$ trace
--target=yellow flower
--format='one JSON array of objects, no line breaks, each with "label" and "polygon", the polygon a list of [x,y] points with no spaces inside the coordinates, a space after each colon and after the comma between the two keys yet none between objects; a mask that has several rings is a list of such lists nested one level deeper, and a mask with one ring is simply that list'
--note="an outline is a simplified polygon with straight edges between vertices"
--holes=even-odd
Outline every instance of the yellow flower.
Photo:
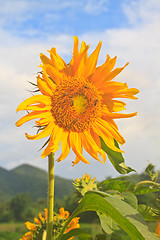
[{"label": "yellow flower", "polygon": [[36,225],[32,223],[31,224],[28,220],[25,224],[28,229],[32,231],[36,231],[37,229]]},{"label": "yellow flower", "polygon": [[64,210],[64,209],[62,206],[59,210],[59,212],[58,217],[61,218],[67,219],[69,216],[69,212]]},{"label": "yellow flower", "polygon": [[72,229],[79,228],[80,227],[79,220],[81,218],[78,217],[76,217],[72,219],[68,226],[67,230],[65,231],[66,233],[72,230]]},{"label": "yellow flower", "polygon": [[82,179],[77,179],[73,181],[73,184],[76,189],[81,195],[82,196],[84,196],[85,193],[89,191],[94,191],[98,190],[97,185],[97,183],[95,181],[96,178],[91,178],[89,174],[85,173],[84,177],[83,174],[81,178]]},{"label": "yellow flower", "polygon": [[[79,51],[78,47],[79,43],[77,36],[74,38],[73,56],[68,66],[64,61],[56,52],[56,48],[51,48],[49,58],[40,53],[42,74],[37,76],[37,86],[41,94],[33,96],[25,100],[18,106],[17,111],[26,110],[30,112],[15,123],[18,127],[30,120],[35,119],[40,119],[35,123],[39,129],[38,134],[31,136],[26,133],[26,137],[31,140],[41,139],[49,136],[49,141],[48,145],[42,153],[42,158],[59,149],[59,144],[61,141],[62,153],[58,159],[60,161],[66,158],[72,148],[76,156],[73,166],[80,161],[89,164],[87,160],[82,154],[83,148],[94,158],[99,161],[104,163],[107,157],[101,147],[100,136],[109,148],[115,151],[123,152],[115,146],[114,139],[122,144],[126,141],[120,134],[114,119],[133,117],[137,113],[126,114],[117,112],[124,110],[126,105],[123,101],[115,100],[115,98],[124,98],[137,99],[134,95],[140,92],[135,88],[128,88],[126,83],[117,82],[113,80],[128,64],[121,68],[117,68],[113,70],[116,62],[116,57],[112,58],[108,55],[105,63],[98,67],[96,67],[101,46],[101,41],[89,58],[87,52],[89,47],[83,40]],[[99,154],[103,157],[103,161],[99,158]]]},{"label": "yellow flower", "polygon": [[[76,217],[72,219],[68,226],[67,230],[64,232],[67,233],[73,229],[78,228],[80,228],[79,219],[79,217]],[[75,237],[72,237],[67,240],[71,240]]]},{"label": "yellow flower", "polygon": [[32,240],[32,233],[30,231],[26,233],[25,234],[20,240]]},{"label": "yellow flower", "polygon": [[[41,213],[39,213],[39,218],[34,218],[34,223],[29,222],[29,221],[25,223],[25,224],[29,231],[26,233],[25,234],[20,240],[36,240],[40,238],[41,234],[45,232],[46,230],[47,224],[46,226],[47,216],[48,212],[46,208],[44,210],[44,216],[43,218]],[[57,235],[60,231],[64,225],[70,214],[67,210],[66,212],[62,206],[59,210],[59,212],[55,217],[54,215],[53,228],[53,232],[57,237]],[[75,228],[79,228],[80,227],[79,222],[79,217],[74,217],[76,218],[73,218],[67,227],[64,233],[68,233],[71,230]],[[70,240],[74,237],[72,237],[67,240]]]},{"label": "yellow flower", "polygon": [[157,237],[159,237],[160,239],[160,221],[157,226],[156,231]]}]

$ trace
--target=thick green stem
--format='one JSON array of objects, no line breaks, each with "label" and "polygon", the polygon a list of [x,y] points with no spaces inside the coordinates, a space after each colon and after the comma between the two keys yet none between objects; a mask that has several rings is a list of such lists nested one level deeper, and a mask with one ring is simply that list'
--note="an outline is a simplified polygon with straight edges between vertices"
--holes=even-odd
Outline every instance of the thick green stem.
[{"label": "thick green stem", "polygon": [[52,240],[53,224],[53,216],[54,200],[54,153],[50,153],[48,157],[48,210],[47,227],[47,236],[46,240]]}]

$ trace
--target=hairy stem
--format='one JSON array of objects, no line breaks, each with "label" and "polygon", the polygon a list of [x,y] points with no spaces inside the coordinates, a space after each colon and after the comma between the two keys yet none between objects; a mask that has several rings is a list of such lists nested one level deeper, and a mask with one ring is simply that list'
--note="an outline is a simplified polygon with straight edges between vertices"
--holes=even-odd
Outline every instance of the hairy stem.
[{"label": "hairy stem", "polygon": [[50,153],[48,157],[48,210],[47,227],[47,236],[46,240],[52,240],[53,224],[53,216],[54,200],[54,153]]}]

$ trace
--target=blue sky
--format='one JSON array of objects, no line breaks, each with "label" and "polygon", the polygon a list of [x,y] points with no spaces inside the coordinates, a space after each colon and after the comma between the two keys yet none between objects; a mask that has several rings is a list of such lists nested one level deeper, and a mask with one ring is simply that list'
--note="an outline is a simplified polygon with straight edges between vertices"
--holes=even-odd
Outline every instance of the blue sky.
[{"label": "blue sky", "polygon": [[[78,34],[83,34],[84,32],[91,31],[103,30],[107,28],[117,28],[127,26],[128,22],[126,17],[123,12],[123,6],[122,1],[118,0],[114,1],[104,0],[76,1],[70,0],[72,1],[39,1],[39,5],[37,1],[15,1],[13,5],[18,8],[10,15],[8,21],[4,21],[3,28],[11,33],[16,36],[27,38],[42,39],[47,35],[53,32],[56,34],[64,33],[65,34],[69,34],[76,35],[78,29]],[[3,17],[6,14],[10,14],[12,8],[8,11],[4,12]]]},{"label": "blue sky", "polygon": [[[1,75],[0,80],[1,87],[0,100],[0,144],[1,148],[0,161],[0,166],[10,169],[24,163],[31,164],[42,168],[47,169],[47,159],[41,159],[38,150],[45,141],[29,141],[24,137],[24,132],[33,133],[33,123],[28,123],[20,128],[15,128],[15,122],[25,113],[20,113],[16,114],[16,109],[19,103],[31,95],[25,90],[30,88],[28,81],[36,82],[36,74],[39,70],[38,65],[40,64],[39,53],[47,54],[47,50],[54,46],[67,63],[72,57],[73,37],[75,35],[79,36],[80,41],[85,40],[87,44],[91,44],[89,53],[92,52],[100,40],[102,40],[102,47],[99,58],[99,64],[104,62],[107,54],[111,54],[111,57],[118,56],[116,67],[120,67],[130,60],[130,63],[125,70],[117,77],[117,81],[127,82],[129,87],[137,87],[140,91],[137,101],[127,100],[127,113],[138,111],[138,116],[131,119],[117,120],[120,132],[124,136],[126,143],[122,148],[125,152],[124,156],[126,160],[126,164],[140,172],[144,170],[149,161],[156,165],[156,169],[160,169],[160,129],[159,125],[160,119],[159,97],[160,87],[160,67],[159,63],[160,55],[160,17],[160,0],[84,0],[80,1],[74,0],[57,0],[37,1],[24,0],[18,1],[7,0],[1,3],[0,16],[0,71]],[[103,179],[107,176],[118,176],[108,159],[104,165],[87,156],[91,164],[90,166],[80,163],[76,166],[72,168],[72,161],[75,157],[72,152],[67,159],[60,163],[56,163],[56,174],[64,177],[71,178],[79,177],[86,172],[99,179]],[[56,152],[56,157],[61,153]]]}]

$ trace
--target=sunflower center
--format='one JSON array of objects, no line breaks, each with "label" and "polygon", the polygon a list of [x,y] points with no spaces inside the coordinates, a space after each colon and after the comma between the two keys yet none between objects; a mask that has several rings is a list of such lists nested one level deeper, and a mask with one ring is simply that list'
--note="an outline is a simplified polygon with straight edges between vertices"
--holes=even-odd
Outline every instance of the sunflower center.
[{"label": "sunflower center", "polygon": [[78,114],[82,113],[86,110],[88,103],[88,99],[84,96],[79,94],[74,96],[73,97],[73,106],[76,111]]},{"label": "sunflower center", "polygon": [[99,93],[95,87],[88,81],[74,77],[69,77],[63,80],[60,84],[57,85],[54,93],[52,99],[52,114],[54,118],[57,125],[67,131],[83,132],[85,130],[89,128],[96,118],[100,116],[101,110],[101,97]]}]

